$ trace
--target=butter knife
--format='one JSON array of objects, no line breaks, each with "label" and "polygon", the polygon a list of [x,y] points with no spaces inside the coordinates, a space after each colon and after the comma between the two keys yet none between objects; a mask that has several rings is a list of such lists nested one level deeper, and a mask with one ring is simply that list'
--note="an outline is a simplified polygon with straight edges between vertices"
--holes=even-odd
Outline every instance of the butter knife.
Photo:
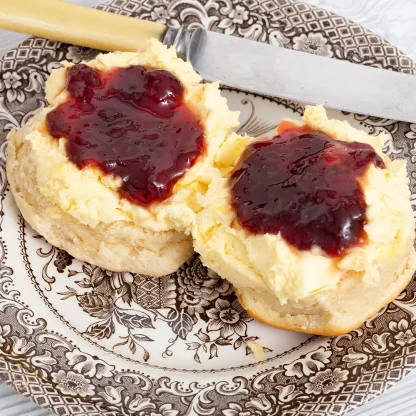
[{"label": "butter knife", "polygon": [[152,37],[177,48],[178,54],[189,61],[206,81],[219,81],[225,85],[252,92],[284,98],[307,103],[318,104],[341,110],[416,123],[416,76],[370,67],[282,48],[275,46],[200,29],[190,31],[185,28],[173,29],[158,23],[141,20],[67,3],[61,0],[0,0],[0,27],[50,39],[108,51],[134,51],[141,47],[145,40]]}]

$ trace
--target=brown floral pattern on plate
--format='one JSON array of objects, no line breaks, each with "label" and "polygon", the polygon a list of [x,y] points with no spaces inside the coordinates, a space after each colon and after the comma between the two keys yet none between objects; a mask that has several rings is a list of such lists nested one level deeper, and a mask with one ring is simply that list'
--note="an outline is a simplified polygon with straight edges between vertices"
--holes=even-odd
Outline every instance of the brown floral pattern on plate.
[{"label": "brown floral pattern on plate", "polygon": [[[41,91],[50,72],[64,58],[76,63],[93,58],[98,52],[33,37],[4,56],[0,63],[0,125],[2,129],[0,148],[0,183],[2,191],[0,225],[0,375],[22,393],[59,414],[164,416],[217,414],[226,416],[343,414],[381,393],[416,366],[416,324],[412,310],[416,304],[415,281],[393,302],[359,329],[341,337],[300,339],[279,351],[272,338],[287,339],[283,334],[257,326],[240,307],[229,284],[202,266],[196,256],[173,276],[155,279],[124,273],[112,273],[78,261],[50,246],[24,223],[13,206],[5,178],[6,134],[12,128],[20,128],[45,102]],[[108,11],[159,21],[170,26],[205,27],[215,31],[343,60],[415,74],[415,66],[410,59],[378,36],[339,16],[290,0],[211,0],[207,1],[115,0],[101,8]],[[231,104],[242,111],[241,131],[260,136],[274,129],[276,111],[283,115],[301,114],[302,106],[285,100],[269,98],[223,89]],[[392,135],[384,150],[394,158],[408,159],[413,203],[416,199],[415,148],[416,125],[354,114],[344,115],[374,135],[384,130]],[[259,365],[244,343],[251,337],[272,350]],[[71,324],[69,311],[78,317],[77,329]]]}]

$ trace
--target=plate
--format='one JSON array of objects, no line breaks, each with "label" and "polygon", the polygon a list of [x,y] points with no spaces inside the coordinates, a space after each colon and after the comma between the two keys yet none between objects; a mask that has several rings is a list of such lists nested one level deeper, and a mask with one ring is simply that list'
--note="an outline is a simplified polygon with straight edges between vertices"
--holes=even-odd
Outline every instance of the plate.
[{"label": "plate", "polygon": [[[66,253],[51,246],[25,223],[16,207],[7,184],[4,167],[7,149],[6,135],[10,129],[20,127],[45,103],[42,92],[47,75],[65,59],[75,63],[93,58],[98,52],[33,37],[5,56],[1,62],[0,83],[0,183],[1,187],[0,274],[0,376],[23,394],[60,415],[128,415],[151,416],[204,415],[242,416],[279,415],[341,415],[373,398],[398,381],[416,366],[416,285],[415,281],[393,302],[358,329],[346,335],[332,338],[316,337],[272,329],[252,320],[239,304],[231,285],[203,266],[196,255],[174,274],[158,279],[127,273],[112,273],[74,259]],[[100,8],[107,11],[153,20],[175,27],[184,24],[192,28],[200,27],[338,59],[415,74],[416,68],[411,60],[378,36],[343,18],[305,4],[288,0],[244,1],[218,0],[198,1],[116,0]],[[224,88],[230,107],[241,111],[241,131],[256,136],[269,135],[282,117],[300,118],[303,105],[276,98],[264,97]],[[352,124],[375,135],[385,130],[391,137],[384,149],[393,158],[407,158],[414,204],[416,187],[416,124],[332,111],[329,116],[346,119]],[[247,346],[247,341],[256,341],[265,348],[265,357],[258,360]]]}]

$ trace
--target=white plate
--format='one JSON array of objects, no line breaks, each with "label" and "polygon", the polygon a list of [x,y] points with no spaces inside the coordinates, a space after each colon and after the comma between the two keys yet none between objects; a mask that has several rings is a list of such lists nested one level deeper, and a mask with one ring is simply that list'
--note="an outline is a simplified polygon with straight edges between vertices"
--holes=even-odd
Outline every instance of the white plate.
[{"label": "white plate", "polygon": [[[42,90],[48,74],[63,58],[75,62],[93,57],[97,52],[41,39],[30,39],[2,59],[0,78],[1,174],[2,200],[0,246],[2,261],[0,268],[0,375],[24,394],[60,414],[165,416],[198,415],[248,416],[255,415],[339,415],[364,403],[402,378],[416,363],[415,281],[392,303],[361,328],[345,336],[333,338],[314,337],[272,329],[250,319],[238,303],[230,285],[205,268],[196,255],[176,273],[159,279],[125,273],[111,273],[78,261],[47,243],[28,226],[18,212],[7,186],[4,169],[7,132],[24,124],[36,110],[45,105]],[[343,18],[305,4],[282,0],[232,2],[228,0],[191,1],[115,0],[105,10],[154,20],[174,26],[184,23],[192,27],[203,26],[211,29],[339,59],[411,73],[416,73],[413,62],[388,43]],[[255,136],[268,135],[283,117],[299,118],[303,107],[291,102],[224,89],[230,108],[241,111],[241,130]],[[415,192],[416,125],[333,111],[330,116],[343,119],[373,134],[386,131],[393,137],[384,150],[393,157],[408,158],[411,187]],[[256,359],[244,343],[254,339],[267,349],[263,360]]]}]

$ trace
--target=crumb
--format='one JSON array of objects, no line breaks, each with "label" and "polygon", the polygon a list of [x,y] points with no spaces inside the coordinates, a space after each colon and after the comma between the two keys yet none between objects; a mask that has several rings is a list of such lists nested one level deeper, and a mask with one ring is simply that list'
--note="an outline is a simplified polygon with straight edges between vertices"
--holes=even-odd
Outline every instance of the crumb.
[{"label": "crumb", "polygon": [[245,340],[246,345],[250,348],[254,355],[256,359],[259,359],[264,358],[265,355],[263,347],[258,343],[256,342],[247,340],[246,342]]}]

